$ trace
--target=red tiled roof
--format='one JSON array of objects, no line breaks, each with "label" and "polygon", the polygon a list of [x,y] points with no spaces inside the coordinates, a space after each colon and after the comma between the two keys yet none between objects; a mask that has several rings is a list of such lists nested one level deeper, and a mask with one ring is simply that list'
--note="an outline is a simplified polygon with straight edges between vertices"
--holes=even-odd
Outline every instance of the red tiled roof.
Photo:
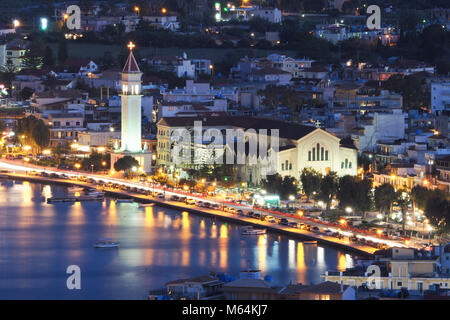
[{"label": "red tiled roof", "polygon": [[75,67],[79,69],[79,68],[87,66],[92,60],[91,59],[87,59],[81,58],[80,59],[76,58],[68,58],[64,61],[63,65],[69,67]]},{"label": "red tiled roof", "polygon": [[132,51],[130,51],[130,55],[129,55],[122,72],[125,73],[140,73],[140,70],[137,63]]}]

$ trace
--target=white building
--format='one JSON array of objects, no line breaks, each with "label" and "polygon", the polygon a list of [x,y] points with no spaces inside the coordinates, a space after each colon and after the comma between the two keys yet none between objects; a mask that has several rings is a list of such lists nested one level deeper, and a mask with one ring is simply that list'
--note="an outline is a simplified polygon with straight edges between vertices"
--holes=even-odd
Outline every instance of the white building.
[{"label": "white building", "polygon": [[352,138],[359,151],[371,151],[375,150],[378,141],[393,141],[405,138],[405,114],[400,110],[395,110],[391,113],[374,113],[373,119],[360,124],[360,129],[358,133],[352,134]]},{"label": "white building", "polygon": [[185,77],[190,79],[194,79],[195,77],[195,64],[193,64],[191,60],[187,60],[183,59],[175,68],[175,72],[179,78]]},{"label": "white building", "polygon": [[[191,132],[195,121],[201,121],[203,130],[216,129],[222,132],[228,129],[243,129],[246,133],[245,148],[245,164],[238,164],[238,177],[244,181],[259,184],[264,177],[268,165],[262,162],[271,154],[261,155],[250,154],[252,137],[265,140],[271,141],[274,129],[279,131],[278,144],[280,149],[276,155],[272,154],[272,165],[273,170],[271,174],[278,173],[283,176],[292,176],[299,180],[301,172],[304,168],[310,167],[324,174],[334,170],[340,176],[357,174],[357,151],[355,147],[342,145],[340,139],[325,131],[316,127],[299,125],[276,120],[247,117],[178,117],[162,118],[157,125],[158,157],[157,164],[167,166],[174,166],[173,144],[171,138],[174,130],[182,128],[187,129]],[[261,129],[268,129],[265,134]],[[237,148],[234,154],[239,153]],[[254,157],[258,157],[257,162]]]},{"label": "white building", "polygon": [[268,20],[271,23],[276,23],[281,24],[282,20],[282,11],[277,8],[262,8],[254,10],[249,14],[253,18],[260,18]]},{"label": "white building", "polygon": [[196,83],[192,80],[187,80],[185,88],[166,89],[160,90],[164,101],[174,101],[197,102],[201,102],[214,100],[216,97],[220,97],[222,99],[228,99],[233,101],[238,102],[238,92],[237,88],[224,88],[224,87],[217,89],[211,87],[209,83]]},{"label": "white building", "polygon": [[450,80],[445,80],[441,81],[433,81],[431,84],[431,109],[432,113],[439,111],[450,110]]},{"label": "white building", "polygon": [[145,16],[144,15],[143,20],[149,22],[151,26],[153,26],[160,29],[164,29],[173,31],[177,31],[180,27],[180,25],[178,19],[176,15],[167,14],[162,14],[160,15]]},{"label": "white building", "polygon": [[141,89],[141,80],[142,74],[132,52],[133,44],[130,42],[130,54],[126,62],[122,72],[121,117],[121,144],[120,148],[116,148],[111,154],[111,168],[113,168],[116,161],[125,156],[132,156],[138,161],[140,166],[143,171],[147,172],[151,170],[151,151],[142,148],[141,115],[142,102]]}]

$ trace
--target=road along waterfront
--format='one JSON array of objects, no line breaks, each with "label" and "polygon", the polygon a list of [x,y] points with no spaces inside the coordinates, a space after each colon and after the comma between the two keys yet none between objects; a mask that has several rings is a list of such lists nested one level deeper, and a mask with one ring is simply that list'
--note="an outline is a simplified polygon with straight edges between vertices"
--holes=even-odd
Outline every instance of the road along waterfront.
[{"label": "road along waterfront", "polygon": [[[354,265],[354,256],[327,246],[306,244],[296,238],[274,233],[257,236],[240,236],[240,226],[212,215],[193,214],[185,210],[175,210],[157,205],[142,208],[136,203],[119,203],[108,197],[100,201],[49,204],[45,200],[51,197],[67,197],[75,192],[52,181],[41,183],[15,180],[0,180],[0,298],[9,299],[25,298],[30,299],[143,299],[149,290],[162,287],[168,281],[207,274],[211,271],[223,272],[236,277],[241,269],[260,268],[263,276],[272,275],[274,285],[284,285],[290,282],[313,283],[322,282],[320,275],[329,270],[343,270]],[[78,265],[81,270],[81,290],[69,290],[66,286],[68,265]],[[121,242],[120,247],[115,249],[94,249],[93,244],[100,238],[111,238]]]}]

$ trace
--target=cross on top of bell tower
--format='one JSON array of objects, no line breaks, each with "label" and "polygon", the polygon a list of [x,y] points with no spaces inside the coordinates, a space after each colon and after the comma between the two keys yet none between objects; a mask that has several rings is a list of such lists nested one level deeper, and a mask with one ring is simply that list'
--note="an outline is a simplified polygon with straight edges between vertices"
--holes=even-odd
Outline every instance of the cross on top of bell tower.
[{"label": "cross on top of bell tower", "polygon": [[131,42],[126,46],[130,49],[130,53],[128,57],[122,72],[125,73],[140,73],[140,70],[137,63],[135,58],[133,54],[133,50],[136,46],[133,42],[129,41]]},{"label": "cross on top of bell tower", "polygon": [[130,50],[131,51],[136,47],[134,43],[130,41],[128,45],[127,46]]}]

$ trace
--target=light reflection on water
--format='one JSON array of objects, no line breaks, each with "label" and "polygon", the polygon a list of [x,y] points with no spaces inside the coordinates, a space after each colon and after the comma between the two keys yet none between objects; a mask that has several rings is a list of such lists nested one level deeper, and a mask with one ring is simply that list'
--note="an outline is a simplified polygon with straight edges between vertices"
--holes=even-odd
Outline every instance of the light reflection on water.
[{"label": "light reflection on water", "polygon": [[[148,290],[162,287],[166,281],[200,275],[215,271],[237,276],[240,270],[248,268],[260,268],[263,276],[271,275],[275,284],[282,285],[290,282],[317,283],[321,281],[320,274],[327,270],[342,270],[353,265],[352,256],[327,247],[305,244],[296,239],[270,234],[263,236],[240,236],[238,226],[231,223],[155,206],[142,208],[132,203],[98,202],[47,204],[39,199],[43,196],[62,196],[67,192],[65,188],[58,186],[47,186],[31,183],[13,184],[6,182],[0,185],[0,299],[140,299],[145,297]],[[72,264],[80,265],[82,275],[82,291],[66,290],[66,267]],[[107,250],[95,249],[91,245],[100,238],[112,238],[121,242],[120,249]]]}]

